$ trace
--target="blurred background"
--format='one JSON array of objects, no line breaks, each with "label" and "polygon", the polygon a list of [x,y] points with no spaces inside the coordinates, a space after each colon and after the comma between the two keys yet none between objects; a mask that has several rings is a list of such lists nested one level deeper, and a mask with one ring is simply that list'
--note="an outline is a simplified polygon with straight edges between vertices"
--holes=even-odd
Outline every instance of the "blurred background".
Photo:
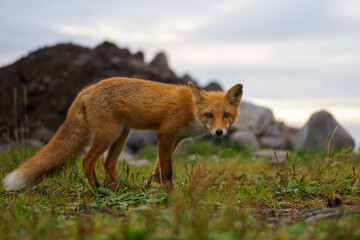
[{"label": "blurred background", "polygon": [[104,2],[84,0],[74,1],[65,0],[61,1],[14,1],[1,1],[0,14],[0,66],[5,66],[41,47],[70,42],[92,48],[98,45],[105,40],[113,42],[122,48],[127,48],[132,52],[143,51],[146,61],[150,61],[159,51],[166,52],[171,69],[178,75],[188,74],[203,86],[214,80],[226,89],[239,82],[244,84],[244,99],[271,108],[276,118],[292,126],[299,127],[303,126],[312,113],[324,108],[331,113],[355,139],[358,145],[360,138],[360,0],[278,0],[168,1],[162,0],[146,1],[142,0],[120,1],[109,0]]}]

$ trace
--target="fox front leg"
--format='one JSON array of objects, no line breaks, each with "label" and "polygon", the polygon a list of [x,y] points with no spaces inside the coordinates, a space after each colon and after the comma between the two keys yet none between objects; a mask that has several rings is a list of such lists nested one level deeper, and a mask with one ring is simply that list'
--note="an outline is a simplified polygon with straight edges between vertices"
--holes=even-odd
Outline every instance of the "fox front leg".
[{"label": "fox front leg", "polygon": [[[157,158],[155,167],[153,172],[151,176],[151,180],[152,182],[161,183],[160,173],[160,169],[159,156]],[[176,140],[176,141],[173,148],[172,154],[172,156],[177,146],[180,142],[182,140]]]},{"label": "fox front leg", "polygon": [[[172,174],[173,176],[172,167],[172,156],[175,144],[175,139],[174,135],[164,134],[165,133],[158,132],[157,136],[158,146],[158,162],[160,173],[160,177],[161,183],[165,185],[167,190],[169,191],[171,190],[173,185],[172,182]],[[153,176],[156,177],[156,175]],[[156,171],[156,166],[155,169]]]}]

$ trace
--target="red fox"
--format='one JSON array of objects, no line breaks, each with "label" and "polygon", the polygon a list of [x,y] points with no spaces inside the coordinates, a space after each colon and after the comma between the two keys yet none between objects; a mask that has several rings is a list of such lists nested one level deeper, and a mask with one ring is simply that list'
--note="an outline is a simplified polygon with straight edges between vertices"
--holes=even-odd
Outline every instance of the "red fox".
[{"label": "red fox", "polygon": [[93,143],[83,160],[84,172],[91,186],[99,186],[94,170],[95,165],[99,157],[109,148],[104,165],[106,172],[106,181],[119,185],[120,180],[117,171],[117,160],[125,144],[131,129],[152,129],[157,130],[158,151],[158,158],[152,176],[152,181],[164,184],[168,189],[172,189],[172,154],[181,140],[205,134],[209,132],[216,137],[222,137],[226,135],[229,126],[236,120],[243,91],[242,83],[235,85],[226,92],[207,92],[199,89],[189,81],[188,86],[167,84],[138,79],[117,77],[103,80],[82,90],[70,106],[67,114],[67,118],[46,146],[45,146],[32,157],[20,164],[18,168],[4,178],[5,190],[17,190],[34,184],[44,176],[60,170],[65,166],[68,161],[76,156],[88,142],[91,135],[93,135]]}]

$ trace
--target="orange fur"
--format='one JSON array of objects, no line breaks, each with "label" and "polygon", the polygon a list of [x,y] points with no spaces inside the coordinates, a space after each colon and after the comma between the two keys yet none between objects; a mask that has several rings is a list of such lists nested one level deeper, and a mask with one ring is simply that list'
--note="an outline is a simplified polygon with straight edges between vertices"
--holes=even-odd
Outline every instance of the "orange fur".
[{"label": "orange fur", "polygon": [[[170,189],[172,185],[172,165],[171,160],[173,152],[180,141],[185,138],[201,135],[209,131],[214,135],[220,137],[226,134],[228,126],[236,120],[238,109],[242,94],[242,84],[236,85],[226,93],[220,92],[206,92],[197,88],[191,83],[187,86],[172,85],[138,79],[122,78],[118,77],[104,80],[81,91],[70,107],[67,115],[67,119],[47,145],[34,156],[24,162],[12,173],[5,180],[5,188],[10,189],[17,189],[33,184],[43,176],[58,170],[65,166],[69,159],[74,158],[87,142],[90,134],[94,134],[93,142],[89,151],[83,159],[83,164],[85,175],[88,179],[91,186],[98,185],[94,169],[97,159],[109,148],[108,154],[105,161],[105,169],[107,173],[107,180],[119,184],[119,178],[116,168],[117,159],[121,152],[131,129],[152,129],[157,130],[158,149],[158,160],[154,170],[153,181],[162,182]],[[220,128],[223,132],[220,136],[219,132]],[[210,112],[212,117],[208,117]]]}]

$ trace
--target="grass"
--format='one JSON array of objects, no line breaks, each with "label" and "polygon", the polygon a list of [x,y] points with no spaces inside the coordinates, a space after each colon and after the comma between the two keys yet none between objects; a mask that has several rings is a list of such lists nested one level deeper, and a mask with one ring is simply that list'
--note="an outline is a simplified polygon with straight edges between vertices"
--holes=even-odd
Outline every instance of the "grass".
[{"label": "grass", "polygon": [[[54,176],[46,178],[34,187],[15,193],[6,191],[0,186],[0,239],[199,239],[360,239],[360,195],[359,154],[346,152],[328,157],[324,154],[307,153],[289,154],[288,166],[276,166],[269,164],[269,159],[263,158],[253,159],[252,153],[218,144],[207,141],[196,141],[190,147],[191,154],[174,156],[174,189],[171,194],[167,194],[163,187],[148,188],[145,182],[151,173],[156,156],[156,149],[152,148],[145,149],[137,158],[147,159],[151,162],[151,166],[135,167],[129,166],[124,162],[120,162],[118,167],[123,181],[123,186],[111,190],[103,187],[91,189],[83,175],[80,159],[62,172]],[[0,153],[0,180],[19,163],[39,150],[28,147],[16,147]],[[104,182],[104,173],[100,160],[96,168],[100,182]]]}]

